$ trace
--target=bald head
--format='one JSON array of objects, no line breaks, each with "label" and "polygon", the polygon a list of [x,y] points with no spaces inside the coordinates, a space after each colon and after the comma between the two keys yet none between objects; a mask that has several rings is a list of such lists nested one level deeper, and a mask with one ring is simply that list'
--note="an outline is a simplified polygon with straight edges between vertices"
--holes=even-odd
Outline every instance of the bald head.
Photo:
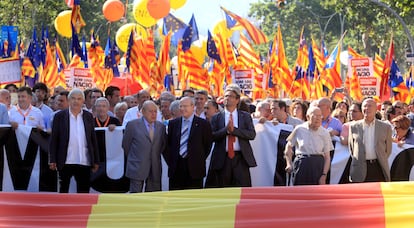
[{"label": "bald head", "polygon": [[330,99],[325,97],[326,98],[320,98],[317,103],[318,107],[319,107],[322,113],[323,119],[326,119],[329,115],[330,117],[331,111],[331,103]]}]

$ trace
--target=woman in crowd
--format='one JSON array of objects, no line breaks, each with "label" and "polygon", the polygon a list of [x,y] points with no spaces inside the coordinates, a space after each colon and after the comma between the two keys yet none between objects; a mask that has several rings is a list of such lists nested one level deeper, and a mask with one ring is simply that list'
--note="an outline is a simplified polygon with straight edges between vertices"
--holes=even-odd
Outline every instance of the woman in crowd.
[{"label": "woman in crowd", "polygon": [[393,141],[398,144],[401,148],[403,144],[409,144],[414,145],[414,134],[411,128],[410,127],[411,122],[409,118],[404,115],[400,115],[391,120],[395,131],[395,133],[393,136]]},{"label": "woman in crowd", "polygon": [[122,125],[125,114],[128,108],[128,106],[126,102],[119,102],[121,103],[117,103],[114,108],[114,113],[116,118],[118,119],[121,124]]},{"label": "woman in crowd", "polygon": [[338,108],[334,110],[331,114],[331,116],[340,120],[342,124],[346,123],[347,121],[346,112],[345,112],[341,109]]},{"label": "woman in crowd", "polygon": [[304,121],[306,121],[306,114],[308,107],[304,102],[297,100],[296,102],[295,100],[291,106],[291,110],[290,112],[292,116]]},{"label": "woman in crowd", "polygon": [[346,145],[348,145],[348,141],[349,129],[350,124],[355,121],[363,119],[362,106],[363,105],[359,102],[353,102],[350,107],[349,110],[348,115],[348,119],[349,121],[344,124],[343,123],[342,130],[340,136],[341,144]]}]

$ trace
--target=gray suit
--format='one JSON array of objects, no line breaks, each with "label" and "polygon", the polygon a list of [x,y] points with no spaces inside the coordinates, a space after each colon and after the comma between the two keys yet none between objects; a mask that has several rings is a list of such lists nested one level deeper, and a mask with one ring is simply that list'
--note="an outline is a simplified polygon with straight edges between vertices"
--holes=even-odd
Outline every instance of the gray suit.
[{"label": "gray suit", "polygon": [[161,122],[157,121],[154,124],[154,136],[153,141],[150,140],[150,136],[144,121],[143,118],[129,121],[126,126],[122,144],[124,150],[127,155],[126,175],[131,181],[131,192],[142,192],[142,187],[145,180],[146,184],[145,192],[152,191],[161,191],[161,176],[162,172],[161,159],[161,154],[166,148],[167,142],[167,138],[165,126]]},{"label": "gray suit", "polygon": [[[364,141],[363,136],[364,136],[363,127],[364,120],[360,120],[350,125],[349,140],[349,148],[351,155],[352,160],[350,170],[350,180],[353,182],[364,182],[366,177],[367,171],[366,157]],[[390,156],[392,147],[392,130],[390,125],[381,121],[376,119],[375,122],[375,150],[378,162],[382,169],[382,171],[386,181],[390,181],[390,171],[388,163],[388,157]]]}]

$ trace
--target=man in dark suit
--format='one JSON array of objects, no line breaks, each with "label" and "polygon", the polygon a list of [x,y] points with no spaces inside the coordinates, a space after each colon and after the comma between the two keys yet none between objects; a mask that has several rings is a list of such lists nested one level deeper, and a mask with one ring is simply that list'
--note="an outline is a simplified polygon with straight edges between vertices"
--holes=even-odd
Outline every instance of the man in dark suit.
[{"label": "man in dark suit", "polygon": [[205,162],[210,152],[212,135],[210,124],[205,120],[194,115],[194,99],[190,97],[183,97],[180,101],[180,110],[182,115],[183,116],[169,121],[168,130],[168,149],[165,157],[169,168],[169,178],[170,190],[192,189],[203,188],[203,179],[206,174]]},{"label": "man in dark suit", "polygon": [[96,137],[94,129],[94,119],[91,113],[82,110],[82,106],[85,100],[83,92],[79,89],[75,88],[68,94],[69,104],[69,109],[63,110],[57,113],[54,117],[50,143],[49,148],[49,165],[50,169],[59,171],[59,181],[60,187],[59,192],[64,193],[68,193],[71,176],[74,176],[77,183],[77,193],[88,193],[90,188],[90,182],[91,168],[94,173],[99,167],[99,155]]},{"label": "man in dark suit", "polygon": [[157,191],[161,191],[161,176],[162,172],[161,159],[161,154],[166,149],[167,143],[167,139],[166,130],[164,124],[156,120],[157,118],[157,105],[152,101],[145,101],[141,110],[143,117],[131,121],[127,123],[122,143],[123,148],[127,156],[126,175],[130,180],[130,193],[142,192],[144,183],[145,181],[145,192]]},{"label": "man in dark suit", "polygon": [[257,166],[249,140],[253,140],[256,135],[255,129],[251,117],[249,113],[237,109],[240,99],[240,89],[238,85],[234,84],[230,84],[225,88],[224,101],[225,110],[213,116],[211,122],[213,134],[213,140],[215,144],[212,154],[210,168],[209,172],[213,172],[216,181],[207,180],[208,183],[213,183],[207,187],[247,187],[251,186],[251,180],[249,168]]}]

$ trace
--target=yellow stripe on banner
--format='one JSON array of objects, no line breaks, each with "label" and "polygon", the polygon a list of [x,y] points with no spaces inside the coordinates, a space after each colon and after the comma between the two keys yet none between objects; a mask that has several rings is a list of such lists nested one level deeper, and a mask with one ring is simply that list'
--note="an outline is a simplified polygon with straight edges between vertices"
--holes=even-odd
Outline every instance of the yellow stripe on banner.
[{"label": "yellow stripe on banner", "polygon": [[384,206],[386,227],[394,228],[392,227],[399,228],[407,227],[411,228],[414,227],[414,182],[394,182],[392,183],[381,183],[382,194],[384,199]]},{"label": "yellow stripe on banner", "polygon": [[173,227],[234,227],[236,205],[240,202],[241,188],[227,188],[225,189],[210,189],[177,191],[161,192],[130,194],[101,194],[97,203],[93,208],[88,221],[88,227]]}]

